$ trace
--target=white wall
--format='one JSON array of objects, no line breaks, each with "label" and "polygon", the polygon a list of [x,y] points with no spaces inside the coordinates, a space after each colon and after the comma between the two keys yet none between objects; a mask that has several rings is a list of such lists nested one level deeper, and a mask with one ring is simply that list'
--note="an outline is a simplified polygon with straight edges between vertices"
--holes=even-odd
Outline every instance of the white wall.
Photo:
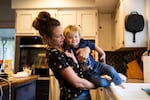
[{"label": "white wall", "polygon": [[117,10],[117,12],[115,18],[115,33],[116,35],[115,42],[116,40],[115,45],[116,48],[127,47],[146,47],[147,41],[147,27],[146,23],[145,26],[143,30],[144,31],[138,32],[136,34],[136,42],[133,42],[133,34],[130,32],[126,31],[125,26],[125,17],[131,13],[132,11],[136,11],[137,12],[144,17],[144,21],[146,17],[145,4],[145,0],[120,0],[120,5]]},{"label": "white wall", "polygon": [[[125,15],[125,16],[129,14],[133,11],[137,11],[138,13],[144,17],[144,22],[146,17],[145,4],[145,0],[126,0],[125,5],[124,9],[125,7],[125,13],[124,11]],[[146,42],[147,44],[147,26],[145,21],[145,25],[143,31],[139,32],[137,32],[135,37],[136,39],[136,44],[133,42],[132,43],[133,39],[133,34],[130,32],[125,31],[125,36],[124,34],[125,40],[126,41],[128,41],[124,44],[129,46],[131,46],[129,45],[134,46],[134,44],[136,48],[136,45],[141,44],[139,45],[144,45]],[[141,43],[142,40],[143,42],[143,44],[142,44]],[[147,46],[146,44],[145,46]]]}]

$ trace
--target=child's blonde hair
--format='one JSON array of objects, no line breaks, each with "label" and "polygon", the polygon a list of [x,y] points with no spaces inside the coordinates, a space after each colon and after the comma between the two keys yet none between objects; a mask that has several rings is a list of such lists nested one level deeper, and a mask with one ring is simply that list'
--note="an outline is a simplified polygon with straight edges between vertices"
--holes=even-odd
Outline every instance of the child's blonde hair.
[{"label": "child's blonde hair", "polygon": [[80,27],[79,27],[75,25],[68,25],[64,30],[63,34],[64,34],[65,37],[69,34],[73,32],[78,32],[80,36],[80,31],[81,31]]}]

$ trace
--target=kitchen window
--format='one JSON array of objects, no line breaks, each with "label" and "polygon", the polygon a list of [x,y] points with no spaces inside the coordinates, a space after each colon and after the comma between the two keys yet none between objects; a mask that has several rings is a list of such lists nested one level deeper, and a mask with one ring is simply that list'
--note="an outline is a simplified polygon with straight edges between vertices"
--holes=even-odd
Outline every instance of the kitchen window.
[{"label": "kitchen window", "polygon": [[12,67],[13,70],[14,68],[14,37],[15,29],[13,28],[0,28],[0,60],[3,60],[3,65],[2,63],[1,69],[3,69],[5,60],[9,60],[13,63],[11,63]]}]

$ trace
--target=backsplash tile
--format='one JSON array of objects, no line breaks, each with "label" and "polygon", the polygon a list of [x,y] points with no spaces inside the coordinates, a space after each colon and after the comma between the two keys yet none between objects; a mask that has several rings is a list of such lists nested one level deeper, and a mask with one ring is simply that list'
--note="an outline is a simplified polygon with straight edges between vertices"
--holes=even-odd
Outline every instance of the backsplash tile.
[{"label": "backsplash tile", "polygon": [[131,61],[133,60],[137,60],[142,70],[143,68],[141,58],[142,54],[147,50],[145,48],[142,48],[138,49],[124,51],[120,51],[108,52],[107,50],[106,55],[106,60],[107,64],[111,65],[120,73],[124,73],[122,74],[126,75],[127,66],[126,64]]}]

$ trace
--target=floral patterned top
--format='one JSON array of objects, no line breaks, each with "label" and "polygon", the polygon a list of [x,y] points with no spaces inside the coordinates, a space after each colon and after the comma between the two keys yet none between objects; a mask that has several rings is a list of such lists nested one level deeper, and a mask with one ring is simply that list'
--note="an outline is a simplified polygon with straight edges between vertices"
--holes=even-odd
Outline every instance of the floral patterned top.
[{"label": "floral patterned top", "polygon": [[58,79],[60,91],[60,100],[71,100],[73,98],[78,97],[81,93],[85,91],[90,91],[88,90],[82,90],[72,87],[67,81],[63,79],[62,75],[60,73],[61,70],[70,66],[71,66],[77,75],[82,78],[85,76],[83,76],[83,72],[82,68],[80,68],[77,64],[73,63],[73,60],[67,57],[64,53],[65,52],[62,52],[54,48],[48,48],[47,50],[47,54],[46,54],[48,62],[49,67],[51,68],[56,78],[57,79]]}]

